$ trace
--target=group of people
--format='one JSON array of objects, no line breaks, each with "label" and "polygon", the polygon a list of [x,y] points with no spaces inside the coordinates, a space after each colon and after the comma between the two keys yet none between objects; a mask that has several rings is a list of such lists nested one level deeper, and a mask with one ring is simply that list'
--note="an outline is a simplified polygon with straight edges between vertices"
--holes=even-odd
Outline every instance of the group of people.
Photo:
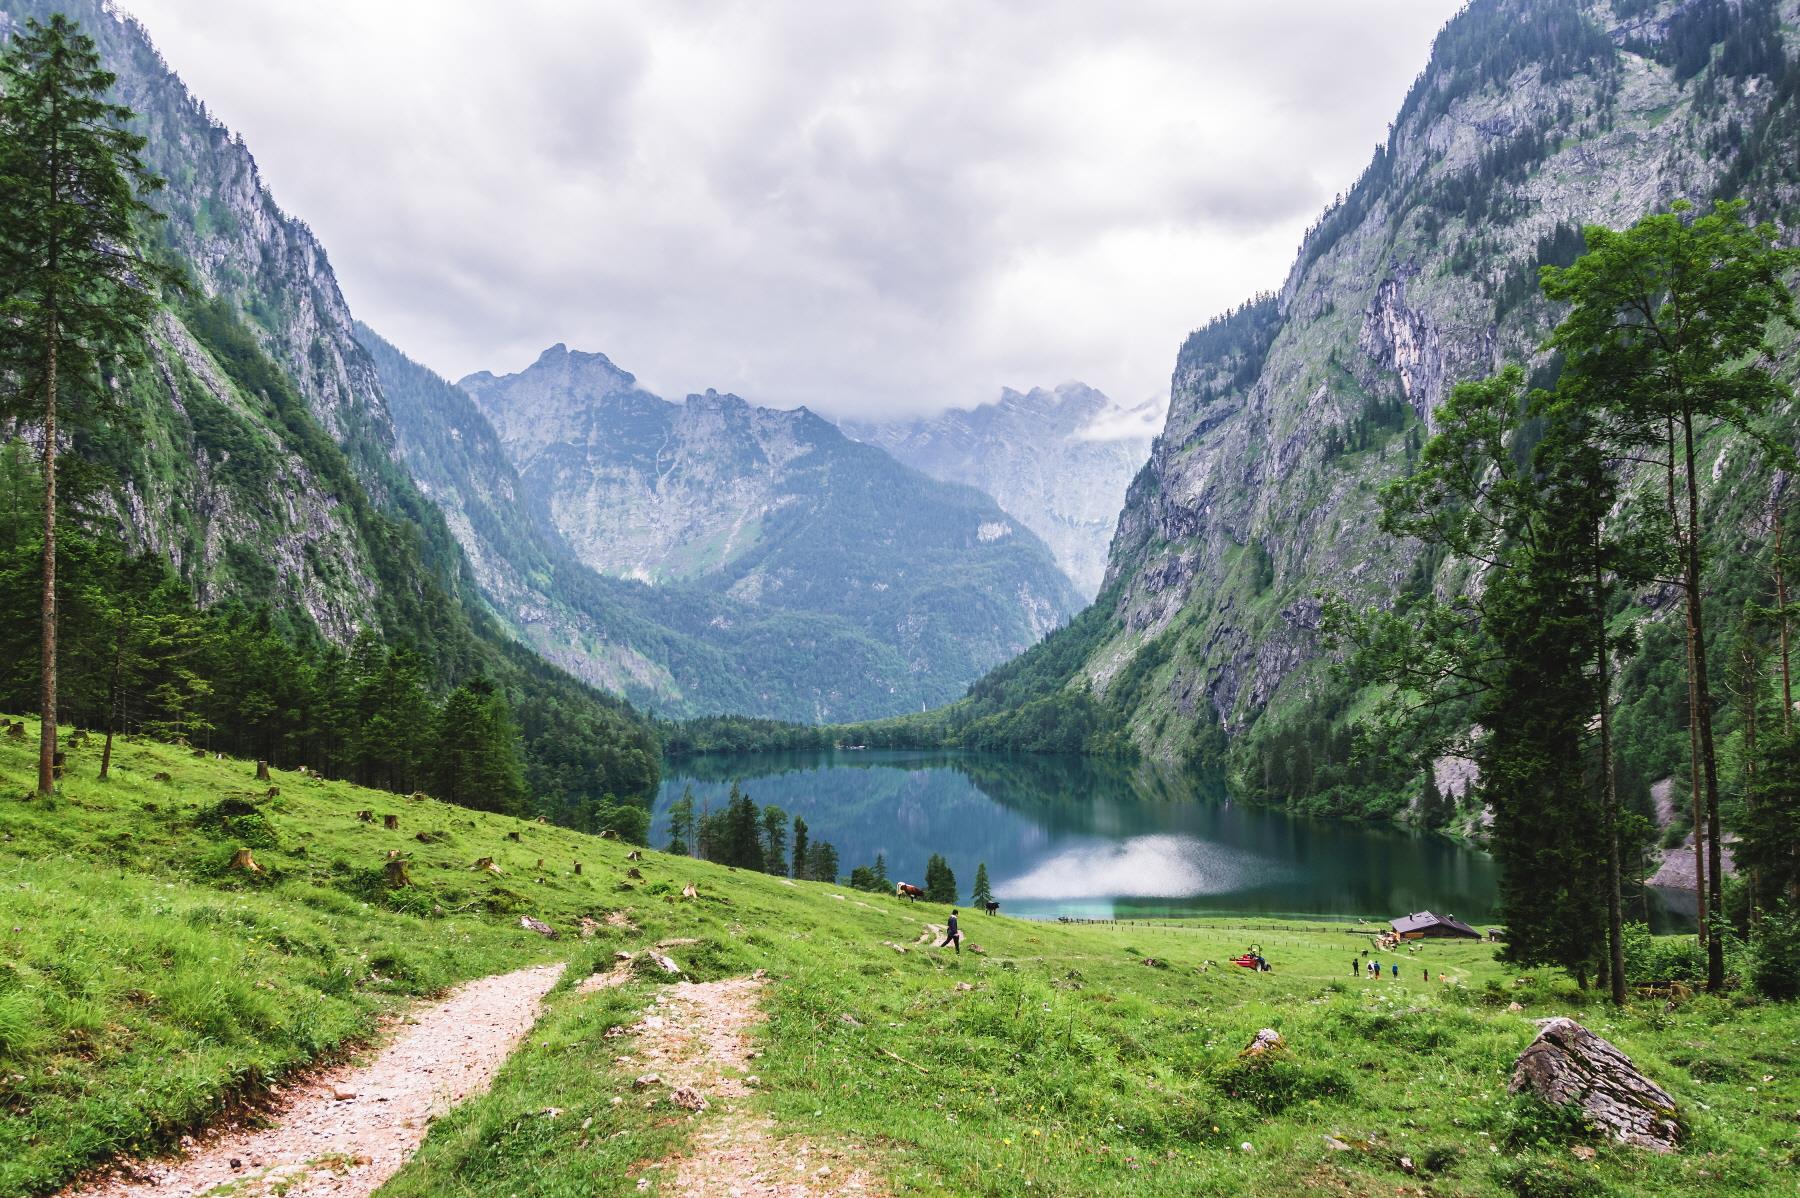
[{"label": "group of people", "polygon": [[[1352,961],[1352,977],[1359,976],[1364,974],[1371,979],[1379,979],[1383,973],[1383,966],[1378,960],[1371,958],[1364,964],[1360,955]],[[1399,963],[1389,963],[1388,969],[1390,978],[1397,980],[1399,976]],[[1430,979],[1429,968],[1422,970],[1423,980],[1428,983]]]}]

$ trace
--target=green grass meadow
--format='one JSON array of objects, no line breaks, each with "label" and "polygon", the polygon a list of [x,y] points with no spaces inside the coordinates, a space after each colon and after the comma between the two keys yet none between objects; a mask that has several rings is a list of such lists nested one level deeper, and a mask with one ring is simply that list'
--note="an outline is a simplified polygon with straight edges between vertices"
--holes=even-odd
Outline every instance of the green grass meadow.
[{"label": "green grass meadow", "polygon": [[[967,915],[962,955],[913,943],[946,910],[647,852],[632,879],[625,844],[278,771],[267,799],[251,765],[141,741],[119,745],[112,782],[97,782],[98,739],[71,748],[64,795],[28,801],[36,736],[0,742],[0,1194],[42,1194],[113,1151],[155,1149],[295,1068],[362,1043],[384,1011],[467,979],[554,958],[572,962],[543,1019],[488,1092],[434,1124],[420,1155],[382,1190],[383,1195],[575,1195],[666,1191],[685,1141],[716,1109],[694,1116],[631,1089],[630,1037],[605,1038],[651,1004],[653,978],[582,996],[573,984],[627,950],[676,936],[699,941],[670,951],[696,981],[768,970],[757,1107],[783,1130],[822,1145],[860,1145],[895,1194],[1569,1195],[1793,1194],[1800,1171],[1800,1010],[1738,993],[1614,1010],[1548,973],[1521,979],[1478,943],[1432,943],[1400,956],[1400,979],[1352,977],[1351,961],[1371,940],[1344,923],[1224,919],[1152,926],[1064,925]],[[1558,1114],[1505,1094],[1510,1064],[1546,1014],[1572,1014],[1619,1046],[1680,1101],[1690,1138],[1666,1158],[1598,1142]],[[1278,1028],[1287,1047],[1259,1060],[1238,1053],[1262,1026]],[[381,872],[390,851],[405,853],[415,886],[389,891]],[[1260,975],[1219,963],[1256,943],[1275,968]],[[630,921],[580,939],[576,922],[618,912]],[[527,913],[570,933],[552,942],[517,927]],[[247,846],[266,872],[249,877],[228,862]],[[471,871],[478,856],[495,857],[502,875]]]}]

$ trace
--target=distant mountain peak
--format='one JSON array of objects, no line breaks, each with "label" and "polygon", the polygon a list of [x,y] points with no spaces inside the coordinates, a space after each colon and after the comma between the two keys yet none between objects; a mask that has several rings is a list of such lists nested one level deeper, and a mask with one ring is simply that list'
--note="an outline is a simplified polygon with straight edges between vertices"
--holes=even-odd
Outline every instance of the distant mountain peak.
[{"label": "distant mountain peak", "polygon": [[931,477],[972,485],[994,497],[1003,510],[1049,544],[1065,574],[1088,595],[1096,593],[1103,575],[1109,542],[1130,480],[1148,456],[1161,406],[1153,404],[1150,418],[1117,404],[1102,392],[1076,379],[1048,388],[1003,388],[996,399],[969,409],[950,409],[935,416],[888,422],[846,421],[843,426],[848,435],[878,446]]}]

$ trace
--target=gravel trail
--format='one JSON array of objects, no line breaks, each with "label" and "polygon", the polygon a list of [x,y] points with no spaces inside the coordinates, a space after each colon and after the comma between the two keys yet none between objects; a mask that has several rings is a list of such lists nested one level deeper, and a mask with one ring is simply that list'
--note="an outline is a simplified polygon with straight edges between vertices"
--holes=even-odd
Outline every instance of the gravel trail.
[{"label": "gravel trail", "polygon": [[542,1000],[565,968],[560,962],[470,981],[433,1006],[417,1009],[399,1021],[396,1034],[372,1058],[312,1075],[277,1094],[273,1113],[258,1116],[260,1126],[232,1123],[184,1144],[184,1157],[120,1164],[108,1175],[62,1192],[61,1198],[193,1198],[229,1187],[232,1198],[256,1198],[278,1194],[288,1198],[365,1198],[402,1167],[422,1142],[430,1121],[488,1087],[499,1068],[537,1019]]}]

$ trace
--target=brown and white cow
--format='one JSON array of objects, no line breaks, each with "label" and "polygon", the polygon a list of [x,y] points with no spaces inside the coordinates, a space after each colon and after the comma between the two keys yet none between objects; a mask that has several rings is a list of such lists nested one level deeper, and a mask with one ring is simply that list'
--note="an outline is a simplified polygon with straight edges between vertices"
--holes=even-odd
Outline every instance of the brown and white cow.
[{"label": "brown and white cow", "polygon": [[921,887],[907,883],[901,882],[896,884],[896,896],[910,899],[916,901],[924,897],[925,892]]}]

